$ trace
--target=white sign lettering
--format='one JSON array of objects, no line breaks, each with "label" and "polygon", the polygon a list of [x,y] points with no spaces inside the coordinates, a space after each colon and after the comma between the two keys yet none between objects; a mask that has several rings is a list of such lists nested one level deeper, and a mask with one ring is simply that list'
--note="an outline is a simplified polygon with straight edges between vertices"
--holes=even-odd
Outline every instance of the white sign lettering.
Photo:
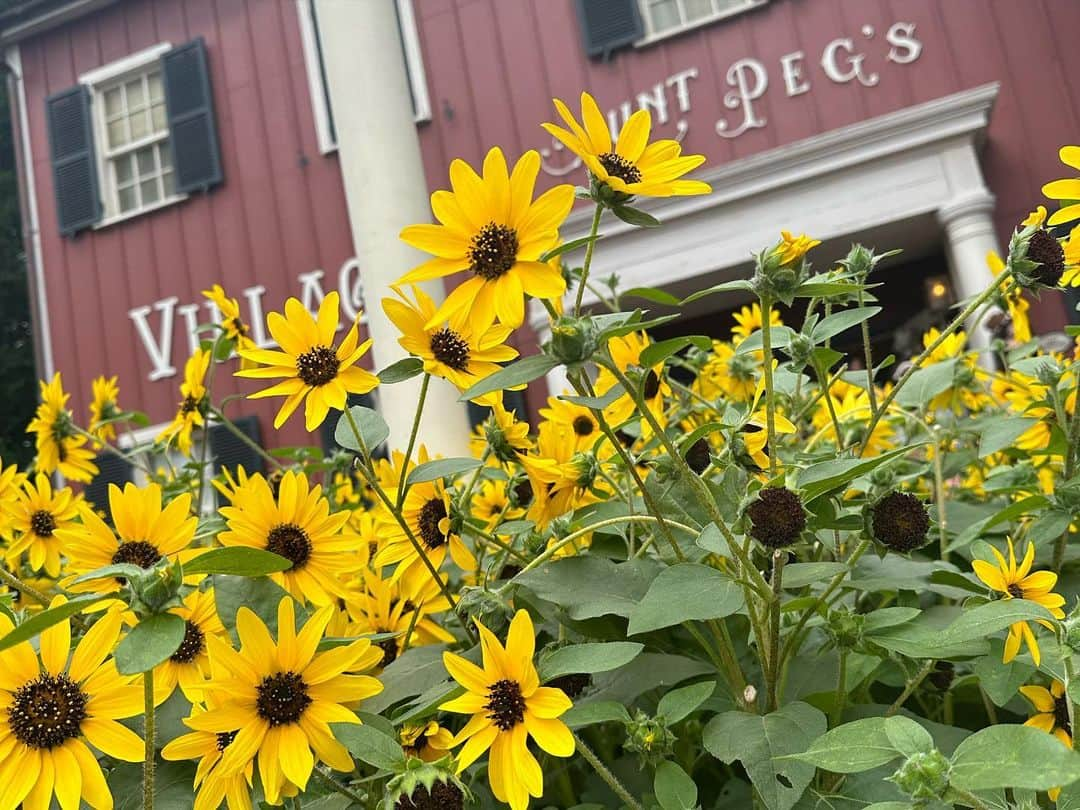
[{"label": "white sign lettering", "polygon": [[[635,109],[650,109],[655,128],[667,127],[674,119],[675,139],[682,140],[690,129],[691,81],[699,77],[698,67],[690,67],[644,89],[607,112],[606,119],[614,138]],[[733,112],[733,120],[721,116],[713,127],[718,136],[728,139],[735,138],[749,130],[766,126],[766,119],[753,104],[765,95],[771,85],[769,67],[759,59],[744,57],[731,63],[723,75],[727,89],[722,98],[724,107]],[[861,42],[849,35],[830,40],[818,55],[811,55],[810,66],[815,60],[825,78],[838,85],[856,82],[867,88],[878,86],[881,76],[866,66],[869,53],[861,49]],[[884,60],[899,65],[909,64],[919,59],[924,45],[915,37],[915,23],[897,21],[887,29],[883,38],[889,47]],[[779,76],[787,98],[811,92],[813,80],[805,51],[795,51],[779,56]],[[561,142],[553,139],[551,146],[539,149],[543,172],[553,176],[565,176],[582,166],[582,160],[569,152]],[[859,32],[866,41],[874,40],[876,32],[872,25],[863,25]]]},{"label": "white sign lettering", "polygon": [[[221,314],[214,302],[189,303],[178,306],[179,297],[171,296],[148,305],[134,308],[127,313],[135,325],[136,332],[150,360],[152,368],[147,376],[151,382],[175,376],[177,371],[172,359],[175,313],[180,313],[190,352],[194,352],[199,346],[199,337],[195,330],[200,323],[199,310],[205,306],[210,322],[221,323]],[[338,272],[337,285],[343,311],[350,324],[363,311],[364,299],[358,260],[354,257],[345,261]],[[257,345],[264,348],[277,345],[266,333],[262,302],[266,289],[262,284],[242,289],[242,295],[247,303],[247,321],[251,329],[250,336]],[[322,282],[326,272],[320,269],[298,275],[299,297],[304,306],[314,315],[326,294]],[[156,336],[151,326],[149,317],[153,311],[160,313]],[[344,328],[345,323],[339,322],[338,329]]]}]

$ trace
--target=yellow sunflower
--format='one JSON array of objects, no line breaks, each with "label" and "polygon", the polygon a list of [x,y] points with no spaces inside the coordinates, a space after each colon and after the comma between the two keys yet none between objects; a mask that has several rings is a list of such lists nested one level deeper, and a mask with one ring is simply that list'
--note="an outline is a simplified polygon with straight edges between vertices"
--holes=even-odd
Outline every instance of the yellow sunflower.
[{"label": "yellow sunflower", "polygon": [[[1073,749],[1065,684],[1054,678],[1049,689],[1036,685],[1028,685],[1020,687],[1019,691],[1031,702],[1036,711],[1024,724],[1041,730],[1051,734],[1068,748]],[[1049,799],[1055,803],[1060,795],[1061,788],[1053,788],[1048,791]]]},{"label": "yellow sunflower", "polygon": [[17,465],[13,464],[5,467],[0,457],[0,539],[10,539],[11,533],[11,516],[6,506],[18,499],[23,483],[26,479],[26,475],[20,472]]},{"label": "yellow sunflower", "polygon": [[531,797],[543,796],[543,774],[537,761],[528,748],[527,739],[530,734],[540,748],[552,756],[569,757],[575,752],[575,741],[568,727],[558,718],[573,705],[561,689],[540,686],[534,662],[535,634],[531,619],[525,610],[519,610],[511,621],[505,648],[483,624],[476,622],[481,638],[483,668],[449,652],[443,654],[444,664],[451,677],[467,690],[465,694],[440,706],[440,710],[473,715],[454,739],[453,746],[464,744],[458,754],[458,773],[462,772],[489,749],[488,780],[495,798],[510,805],[513,810],[525,810]]},{"label": "yellow sunflower", "polygon": [[[1049,217],[1048,224],[1052,226],[1080,218],[1080,183],[1080,177],[1056,180],[1046,184],[1042,187],[1042,193],[1048,198],[1066,202],[1066,204]],[[1076,170],[1080,170],[1080,146],[1062,146],[1059,152],[1059,158],[1065,165]]]},{"label": "yellow sunflower", "polygon": [[596,415],[587,407],[556,397],[548,397],[547,408],[540,408],[539,415],[545,420],[569,429],[575,437],[575,450],[591,450],[602,435]]},{"label": "yellow sunflower", "polygon": [[[1018,598],[1035,602],[1045,607],[1056,619],[1064,618],[1064,597],[1052,592],[1058,578],[1052,571],[1031,571],[1035,553],[1034,544],[1029,543],[1022,561],[1018,567],[1012,541],[1008,539],[1009,561],[995,548],[990,547],[997,561],[997,566],[982,560],[973,560],[972,565],[976,576],[991,589],[1000,593],[1004,599]],[[1040,665],[1041,655],[1037,641],[1027,621],[1020,621],[1011,625],[1005,645],[1003,661],[1009,664],[1016,656],[1023,640],[1031,653],[1036,666]],[[1052,625],[1043,619],[1038,622],[1049,629],[1053,629]]]},{"label": "yellow sunflower", "polygon": [[417,483],[410,487],[402,506],[402,516],[419,546],[419,551],[400,527],[390,535],[372,562],[377,567],[398,564],[391,578],[394,582],[403,578],[414,586],[419,580],[430,577],[430,571],[421,558],[421,552],[437,571],[441,568],[448,551],[455,564],[465,571],[474,571],[478,565],[476,559],[459,535],[451,529],[449,493],[441,480]]},{"label": "yellow sunflower", "polygon": [[197,349],[186,362],[183,381],[180,387],[181,401],[173,421],[158,434],[155,441],[175,446],[183,455],[191,455],[192,435],[195,428],[205,426],[205,414],[209,405],[205,380],[212,357],[210,350]]},{"label": "yellow sunflower", "polygon": [[694,391],[709,401],[715,401],[721,398],[729,399],[739,402],[748,402],[752,400],[758,387],[757,373],[763,361],[763,352],[750,352],[736,353],[734,347],[731,343],[714,340],[712,344],[712,351],[696,377],[692,387]]},{"label": "yellow sunflower", "polygon": [[[82,504],[80,510],[81,521],[56,531],[63,544],[62,548],[69,561],[65,569],[72,581],[78,576],[112,564],[128,563],[148,570],[164,557],[185,562],[202,552],[189,548],[197,527],[198,518],[190,514],[192,496],[189,492],[178,495],[163,507],[161,487],[153,482],[140,489],[129,481],[122,490],[114,484],[109,485],[110,513],[116,528],[115,532],[86,504]],[[66,583],[65,587],[74,592],[113,592],[121,589],[120,581],[112,577],[85,581],[78,584]]]},{"label": "yellow sunflower", "polygon": [[[414,356],[422,359],[425,372],[447,380],[463,392],[477,382],[499,370],[500,364],[517,358],[518,352],[507,341],[514,328],[503,324],[496,325],[480,321],[468,310],[457,310],[451,314],[448,321],[432,322],[436,312],[435,301],[415,285],[412,290],[416,303],[412,303],[398,290],[399,299],[383,298],[382,303],[385,313],[402,333],[399,344]],[[496,392],[477,399],[483,404],[491,404],[500,396]]]},{"label": "yellow sunflower", "polygon": [[550,421],[540,424],[535,452],[521,458],[530,482],[533,498],[527,513],[527,518],[536,522],[540,529],[545,528],[552,519],[585,505],[606,498],[609,491],[601,476],[601,472],[608,464],[601,458],[591,453],[576,450],[576,441],[573,431]]},{"label": "yellow sunflower", "polygon": [[[732,343],[736,346],[755,332],[762,328],[764,320],[762,310],[759,303],[755,302],[748,306],[744,306],[733,315],[736,324],[732,329]],[[774,309],[770,307],[769,320],[771,328],[781,327],[783,323],[780,314]]]},{"label": "yellow sunflower", "polygon": [[68,487],[54,491],[47,476],[39,472],[33,481],[27,480],[8,503],[0,505],[7,514],[16,538],[6,551],[5,557],[8,566],[17,571],[23,553],[28,552],[30,568],[35,572],[43,569],[48,577],[55,578],[59,576],[61,568],[60,552],[62,544],[56,533],[74,523],[79,511],[79,501]]},{"label": "yellow sunflower", "polygon": [[[431,611],[425,603],[416,604],[402,593],[402,583],[382,579],[376,576],[366,576],[363,585],[363,590],[345,602],[351,622],[349,628],[351,635],[398,633],[396,637],[375,643],[383,655],[379,665],[385,667],[394,661],[407,645],[413,647],[436,642],[450,643],[454,640],[453,636],[427,617]],[[435,593],[435,599],[445,608],[446,602]]]},{"label": "yellow sunflower", "polygon": [[[91,626],[71,655],[71,620],[65,620],[41,632],[39,653],[26,641],[0,652],[0,701],[5,707],[0,722],[0,807],[48,810],[54,795],[61,810],[77,810],[81,801],[98,810],[113,808],[113,799],[96,756],[87,743],[113,759],[131,762],[143,761],[144,741],[116,720],[137,716],[143,709],[143,690],[137,676],[121,676],[109,655],[119,639],[122,621],[119,611],[108,611]],[[0,637],[14,629],[8,618],[0,615]],[[55,598],[52,605],[63,603],[63,597]]]},{"label": "yellow sunflower", "polygon": [[478,429],[480,434],[477,440],[471,442],[471,448],[477,457],[483,456],[485,448],[490,448],[493,463],[508,463],[516,460],[518,455],[528,452],[532,445],[529,422],[516,420],[516,411],[507,411],[503,403],[501,392],[497,392],[498,398],[492,403],[490,415]]},{"label": "yellow sunflower", "polygon": [[[166,744],[161,751],[162,758],[170,761],[198,759],[194,782],[195,796],[193,810],[218,810],[222,802],[226,802],[229,810],[252,810],[251,791],[253,771],[253,765],[251,760],[239,771],[225,776],[218,766],[224,753],[235,737],[235,732],[216,732],[196,730],[180,736]],[[192,703],[192,716],[184,720],[185,724],[205,713],[206,709],[196,703]]]},{"label": "yellow sunflower", "polygon": [[452,747],[454,736],[450,731],[442,727],[435,721],[429,721],[425,723],[412,724],[404,723],[399,731],[399,738],[403,751],[407,757],[415,757],[427,762],[433,762],[445,756]]},{"label": "yellow sunflower", "polygon": [[[1029,318],[1027,313],[1030,306],[1021,289],[1017,287],[1005,296],[1002,290],[1012,328],[1012,337],[1016,344],[1024,344],[1032,339],[1032,335]],[[1005,268],[1004,260],[994,251],[988,251],[986,258],[987,264],[996,280]],[[1063,284],[1067,283],[1064,276]]]},{"label": "yellow sunflower", "polygon": [[63,391],[61,376],[58,371],[49,383],[39,381],[42,401],[37,408],[34,418],[27,427],[27,432],[36,434],[36,470],[48,474],[58,471],[68,479],[88,484],[99,471],[93,460],[96,454],[86,446],[88,438],[75,432],[70,411],[65,407],[70,395]]},{"label": "yellow sunflower", "polygon": [[[662,427],[667,424],[666,403],[673,393],[665,377],[663,360],[645,371],[641,386],[642,399],[652,415]],[[638,366],[641,353],[653,342],[645,332],[634,332],[624,336],[617,336],[608,340],[607,347],[615,366],[624,374],[632,366]],[[605,420],[613,427],[623,424],[638,412],[636,401],[629,393],[624,393],[604,409]],[[596,381],[597,395],[602,396],[621,384],[612,372],[605,368],[601,368]],[[641,416],[640,424],[642,435],[646,437],[652,435],[652,426]]]},{"label": "yellow sunflower", "polygon": [[89,429],[101,442],[116,439],[114,424],[99,424],[114,418],[121,413],[118,403],[119,396],[118,377],[113,375],[110,379],[100,375],[92,381],[92,397],[89,407],[90,418]]},{"label": "yellow sunflower", "polygon": [[512,506],[507,480],[499,478],[485,480],[480,484],[477,490],[472,496],[470,505],[472,516],[483,523],[487,531],[494,531],[499,524],[504,521],[514,520],[524,515],[524,510]]},{"label": "yellow sunflower", "polygon": [[803,258],[809,250],[821,244],[821,241],[802,234],[795,236],[789,231],[783,230],[781,234],[781,241],[773,250],[774,255],[778,257],[781,265],[789,265]]},{"label": "yellow sunflower", "polygon": [[555,107],[569,130],[549,122],[542,125],[544,129],[582,159],[592,176],[599,182],[622,194],[633,196],[661,197],[706,194],[711,192],[711,187],[702,181],[679,179],[706,161],[703,155],[683,155],[679,141],[667,139],[648,143],[651,127],[651,116],[648,110],[639,110],[628,118],[613,145],[608,123],[592,96],[583,92],[581,96],[581,125],[561,100],[553,99]]},{"label": "yellow sunflower", "polygon": [[301,602],[324,606],[345,595],[342,577],[358,570],[362,564],[356,554],[357,537],[342,531],[350,518],[350,511],[332,512],[319,484],[312,487],[304,473],[289,471],[283,475],[276,498],[265,478],[257,474],[248,479],[246,485],[235,490],[231,506],[221,506],[220,513],[226,519],[227,529],[218,536],[222,546],[244,546],[268,550],[291,561],[293,566],[285,571],[271,574],[270,578]]},{"label": "yellow sunflower", "polygon": [[358,329],[359,314],[336,351],[333,347],[339,316],[339,294],[335,291],[327,294],[320,306],[316,321],[296,297],[285,302],[285,314],[271,312],[267,317],[267,327],[282,350],[239,349],[240,356],[259,366],[234,372],[238,377],[263,379],[285,378],[276,384],[248,396],[249,399],[280,396],[286,397],[274,421],[275,429],[280,428],[301,403],[305,401],[305,425],[309,432],[319,428],[331,409],[344,410],[348,395],[352,393],[362,394],[372,391],[380,382],[375,375],[355,365],[371,346],[371,338],[359,344]]},{"label": "yellow sunflower", "polygon": [[218,284],[214,284],[211,289],[202,291],[202,295],[215,305],[221,316],[220,324],[226,339],[234,342],[238,349],[257,349],[257,345],[249,335],[251,329],[241,318],[238,300],[227,296],[223,288]]},{"label": "yellow sunflower", "polygon": [[183,601],[183,606],[168,611],[185,619],[185,634],[180,646],[168,659],[154,669],[154,685],[162,700],[173,692],[178,684],[189,703],[203,700],[202,688],[210,673],[207,639],[213,635],[224,639],[226,630],[218,618],[213,587],[204,591],[194,590]]},{"label": "yellow sunflower", "polygon": [[527,151],[509,172],[502,150],[492,147],[484,161],[482,178],[463,160],[454,160],[449,168],[452,191],[438,190],[431,195],[432,210],[439,224],[419,224],[406,227],[399,236],[407,243],[435,257],[402,276],[398,284],[408,284],[443,277],[466,269],[474,276],[455,288],[425,326],[437,326],[462,309],[475,323],[488,324],[496,318],[513,329],[524,323],[524,294],[543,299],[559,298],[565,293],[566,283],[558,269],[538,260],[542,254],[559,244],[558,231],[573,205],[574,189],[569,183],[556,186],[533,200],[534,186],[540,166],[540,155],[534,150]]},{"label": "yellow sunflower", "polygon": [[317,654],[317,649],[335,608],[329,606],[319,609],[297,632],[293,599],[285,595],[278,604],[276,641],[262,620],[246,606],[237,610],[236,627],[241,646],[238,652],[218,636],[208,638],[215,679],[207,686],[212,703],[206,712],[189,717],[186,725],[197,731],[233,735],[218,764],[222,777],[241,773],[256,756],[267,803],[278,804],[288,783],[305,790],[316,759],[341,772],[350,773],[355,766],[346,748],[334,738],[330,723],[360,723],[358,716],[345,706],[377,695],[384,688],[376,678],[360,674],[377,664],[383,653],[364,638]]},{"label": "yellow sunflower", "polygon": [[1062,286],[1070,286],[1075,287],[1080,286],[1080,223],[1071,229],[1067,239],[1062,244],[1065,269],[1060,284]]}]

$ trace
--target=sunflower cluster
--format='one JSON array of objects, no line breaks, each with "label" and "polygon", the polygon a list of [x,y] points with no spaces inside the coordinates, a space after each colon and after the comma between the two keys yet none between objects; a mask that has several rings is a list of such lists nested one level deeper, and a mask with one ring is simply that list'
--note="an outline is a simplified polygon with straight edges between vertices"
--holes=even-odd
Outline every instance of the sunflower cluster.
[{"label": "sunflower cluster", "polygon": [[[430,203],[435,222],[405,226],[400,238],[429,257],[402,275],[379,303],[408,358],[374,375],[360,315],[343,321],[338,293],[327,294],[314,313],[292,298],[265,320],[272,344],[258,345],[235,300],[218,284],[203,292],[216,316],[186,364],[172,422],[144,432],[145,416],[123,408],[118,377],[94,379],[88,419],[80,426],[58,375],[46,383],[32,424],[38,455],[29,470],[0,463],[0,754],[0,808],[110,808],[140,780],[146,807],[165,782],[199,810],[269,806],[433,808],[558,806],[709,807],[721,794],[774,809],[811,801],[811,782],[845,805],[974,804],[1001,787],[1044,791],[1053,802],[1080,779],[1080,755],[1072,753],[1078,615],[1065,613],[1076,586],[1080,469],[1077,351],[1036,341],[1027,318],[1030,291],[1074,284],[1080,276],[1080,235],[1047,230],[1079,215],[1071,203],[1050,215],[1042,205],[1018,225],[1007,254],[989,256],[988,287],[954,319],[928,326],[901,363],[871,356],[879,263],[890,257],[858,245],[832,269],[812,274],[818,239],[785,229],[756,255],[754,275],[691,295],[732,294],[728,314],[697,336],[625,304],[616,278],[604,293],[589,274],[603,216],[652,226],[648,198],[709,193],[709,185],[687,175],[704,162],[671,140],[652,140],[649,111],[636,112],[614,133],[591,95],[582,95],[579,119],[562,101],[546,131],[583,160],[589,186],[538,188],[540,154],[530,150],[512,164],[494,147],[477,169],[458,159]],[[332,451],[252,447],[261,469],[218,467],[208,453],[211,426],[238,432],[213,390],[222,369],[260,385],[248,398],[279,398],[275,430],[302,408],[307,431],[336,426]],[[437,458],[420,429],[432,378],[443,378],[482,411],[466,458]],[[348,398],[419,376],[415,432],[387,441],[381,417]],[[969,759],[955,739],[978,727],[1022,756],[1031,773],[1003,776]],[[558,369],[563,383],[531,414],[518,393],[540,374]],[[551,340],[524,360],[526,308],[549,315]],[[584,240],[563,244],[576,195],[593,205],[593,228]],[[125,459],[136,480],[97,488],[100,453]],[[1058,180],[1043,191],[1052,199],[1075,200],[1076,180]],[[444,296],[438,280],[461,272],[465,279]],[[1075,168],[1080,151],[1069,146],[1061,158]]]}]

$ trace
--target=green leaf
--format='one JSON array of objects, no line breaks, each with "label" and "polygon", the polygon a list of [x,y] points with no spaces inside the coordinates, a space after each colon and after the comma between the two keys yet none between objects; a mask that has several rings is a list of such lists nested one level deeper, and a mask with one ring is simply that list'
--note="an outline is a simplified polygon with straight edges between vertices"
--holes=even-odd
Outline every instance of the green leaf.
[{"label": "green leaf", "polygon": [[708,566],[692,563],[680,563],[663,570],[652,583],[640,603],[631,611],[627,634],[633,635],[672,626],[688,620],[702,620],[722,618],[738,611],[744,604],[741,590],[737,584],[722,572]]},{"label": "green leaf", "polygon": [[1007,663],[1003,662],[1003,641],[999,639],[992,639],[990,652],[974,662],[973,672],[978,678],[982,688],[995,705],[1003,707],[1017,696],[1019,687],[1028,682],[1037,669],[1033,665],[1019,658]]},{"label": "green leaf", "polygon": [[701,299],[708,296],[720,293],[740,291],[745,292],[752,292],[754,288],[752,283],[746,279],[737,279],[730,281],[721,283],[692,294],[681,301],[681,305],[685,305]]},{"label": "green leaf", "polygon": [[912,408],[919,408],[928,405],[933,398],[945,391],[953,385],[957,358],[948,360],[921,368],[915,371],[896,396],[896,403],[902,406]]},{"label": "green leaf", "polygon": [[886,717],[871,717],[843,724],[834,728],[813,741],[807,750],[791,757],[835,773],[856,773],[866,771],[887,764],[901,755],[886,734]]},{"label": "green leaf", "polygon": [[558,677],[571,674],[589,674],[617,669],[633,660],[645,648],[642,644],[631,642],[599,642],[572,645],[559,648],[541,657],[538,663],[541,682],[546,682]]},{"label": "green leaf", "polygon": [[423,372],[424,366],[423,362],[420,358],[410,356],[401,359],[378,372],[378,376],[381,384],[392,384],[402,382],[418,375]]},{"label": "green leaf", "polygon": [[117,577],[131,578],[140,576],[146,573],[146,570],[137,565],[124,563],[116,563],[98,568],[81,575],[74,580],[71,584],[79,584],[90,581],[95,580]]},{"label": "green leaf", "polygon": [[697,546],[711,553],[721,555],[727,554],[729,550],[723,537],[720,531],[714,523],[708,523],[701,531],[695,541]]},{"label": "green leaf", "polygon": [[812,562],[808,563],[794,563],[784,566],[782,584],[784,589],[796,589],[814,583],[830,579],[836,575],[847,571],[849,567],[845,563],[831,562]]},{"label": "green leaf", "polygon": [[107,595],[87,594],[72,598],[64,604],[49,608],[29,618],[6,635],[0,639],[0,651],[7,649],[21,642],[26,641],[40,634],[44,630],[81,612],[90,605],[108,598],[115,598]]},{"label": "green leaf", "polygon": [[854,458],[830,460],[814,464],[801,471],[798,477],[798,487],[802,491],[804,502],[808,502],[821,495],[845,485],[859,476],[867,474],[879,466],[911,451],[911,447],[903,447],[896,450],[868,459],[860,459]]},{"label": "green leaf", "polygon": [[663,810],[694,810],[697,806],[698,791],[694,782],[680,766],[670,761],[664,761],[657,765],[654,782],[654,792],[658,803]]},{"label": "green leaf", "polygon": [[287,570],[292,567],[292,562],[286,558],[269,551],[251,547],[236,546],[207,550],[182,567],[184,574],[221,574],[254,577]]},{"label": "green leaf", "polygon": [[666,725],[672,725],[684,719],[704,703],[714,693],[716,685],[715,681],[705,681],[668,692],[660,700],[657,707],[656,715],[662,718]]},{"label": "green leaf", "polygon": [[186,622],[182,617],[171,613],[161,613],[142,619],[117,645],[114,656],[117,668],[121,674],[128,675],[146,672],[169,658],[177,649],[183,641],[186,630]]},{"label": "green leaf", "polygon": [[663,290],[651,287],[635,287],[623,292],[621,297],[638,297],[659,304],[676,307],[680,305],[680,299]]},{"label": "green leaf", "polygon": [[814,327],[810,337],[814,343],[822,343],[846,330],[867,320],[881,312],[883,307],[875,306],[858,307],[837,312],[825,318]]},{"label": "green leaf", "polygon": [[602,234],[587,235],[562,244],[543,253],[536,261],[546,263],[551,259],[565,254],[586,246],[590,243],[602,238]]},{"label": "green leaf", "polygon": [[[264,622],[271,633],[276,633],[278,607],[282,598],[291,598],[283,588],[267,577],[242,577],[227,575],[214,575],[214,591],[217,613],[226,629],[236,638],[235,629],[236,615],[240,607],[246,607],[251,610]],[[298,620],[307,615],[303,607],[298,605],[295,608]]]},{"label": "green leaf", "polygon": [[805,703],[794,701],[767,715],[759,716],[733,710],[716,716],[703,729],[702,740],[705,748],[716,758],[728,764],[740,760],[768,810],[790,810],[802,795],[814,776],[815,767],[809,763],[787,758],[787,755],[804,752],[826,729],[826,717],[821,711]]},{"label": "green leaf", "polygon": [[405,759],[400,743],[396,740],[369,724],[333,723],[331,727],[335,739],[347,748],[351,754],[366,763],[382,770],[393,770],[403,765]]},{"label": "green leaf", "polygon": [[[358,430],[368,453],[373,453],[390,435],[389,427],[380,415],[375,410],[362,406],[351,406],[349,411],[357,425]],[[342,447],[357,452],[362,452],[362,449],[348,419],[344,412],[339,418],[334,433],[335,441]]]},{"label": "green leaf", "polygon": [[703,350],[708,350],[711,346],[711,339],[698,335],[677,337],[651,344],[641,351],[638,362],[639,365],[645,368],[650,368],[664,362],[672,355],[689,345],[694,345]]},{"label": "green leaf", "polygon": [[365,710],[376,713],[383,713],[392,706],[408,698],[412,698],[422,694],[433,687],[446,681],[447,675],[442,659],[442,652],[446,649],[444,644],[435,644],[412,647],[383,669],[380,678],[385,686],[382,692],[366,700],[363,705]]},{"label": "green leaf", "polygon": [[561,363],[557,358],[543,353],[519,359],[519,360],[480,380],[464,392],[458,400],[462,402],[475,399],[485,394],[524,385],[543,376]]},{"label": "green leaf", "polygon": [[598,397],[572,396],[563,395],[557,398],[594,410],[603,410],[626,393],[621,386],[616,385],[603,395]]},{"label": "green leaf", "polygon": [[649,560],[639,559],[617,564],[609,560],[593,556],[574,556],[548,563],[516,577],[512,582],[529,588],[540,598],[558,605],[571,619],[580,620],[611,614],[627,617],[635,609],[657,574],[658,564]]},{"label": "green leaf", "polygon": [[1015,724],[993,725],[975,733],[960,743],[953,755],[950,783],[961,790],[976,791],[1010,787],[1043,790],[1068,785],[1080,778],[1080,754],[1068,748],[1053,736],[1033,727]]},{"label": "green leaf", "polygon": [[911,621],[917,617],[921,612],[918,608],[910,607],[889,607],[876,610],[864,615],[863,633],[869,637],[883,630]]},{"label": "green leaf", "polygon": [[885,717],[885,732],[890,742],[901,755],[908,757],[918,753],[928,753],[934,746],[934,740],[930,733],[919,723],[909,718],[900,716]]},{"label": "green leaf", "polygon": [[407,477],[407,486],[440,479],[476,469],[482,466],[481,461],[477,459],[461,457],[438,459],[424,463],[414,468]]},{"label": "green leaf", "polygon": [[576,704],[558,718],[571,728],[579,728],[605,722],[619,722],[628,723],[632,719],[622,703],[615,701],[592,701]]},{"label": "green leaf", "polygon": [[1025,417],[1003,417],[996,413],[994,418],[985,425],[979,433],[979,457],[984,458],[989,455],[1012,446],[1016,439],[1026,431],[1030,426],[1037,424],[1038,420]]},{"label": "green leaf", "polygon": [[1019,621],[1044,620],[1055,621],[1051,613],[1043,606],[1032,601],[1016,599],[1007,599],[987,603],[966,611],[942,632],[944,642],[955,643],[985,638]]},{"label": "green leaf", "polygon": [[638,227],[653,228],[658,227],[662,224],[659,220],[642,210],[623,205],[614,205],[610,209],[615,216],[627,223]]}]

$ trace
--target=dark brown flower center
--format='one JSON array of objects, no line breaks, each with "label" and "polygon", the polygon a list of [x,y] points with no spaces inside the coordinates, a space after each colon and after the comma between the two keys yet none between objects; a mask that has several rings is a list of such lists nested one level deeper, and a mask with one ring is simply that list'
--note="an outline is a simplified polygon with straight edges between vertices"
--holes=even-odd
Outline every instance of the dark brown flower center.
[{"label": "dark brown flower center", "polygon": [[1055,727],[1063,729],[1071,736],[1072,732],[1069,716],[1068,702],[1066,696],[1054,697],[1054,707]]},{"label": "dark brown flower center", "polygon": [[1013,598],[1022,599],[1024,598],[1024,592],[1018,583],[1010,583],[1007,587],[1007,591]]},{"label": "dark brown flower center", "polygon": [[519,684],[515,681],[504,679],[495,682],[488,690],[488,702],[484,707],[489,713],[488,718],[502,731],[507,731],[524,720],[524,713],[526,706]]},{"label": "dark brown flower center", "polygon": [[[385,667],[397,659],[398,651],[397,638],[389,638],[377,643],[377,645],[383,652],[383,656],[380,665]],[[392,632],[389,628],[376,631],[380,633]]]},{"label": "dark brown flower center", "polygon": [[51,537],[56,528],[56,522],[54,516],[49,512],[45,510],[38,510],[31,515],[30,524],[32,532],[39,537]]},{"label": "dark brown flower center", "polygon": [[340,361],[332,348],[324,346],[317,346],[298,356],[296,362],[298,377],[307,385],[315,387],[322,386],[333,380],[337,375],[340,365]]},{"label": "dark brown flower center", "polygon": [[457,371],[464,371],[468,368],[470,353],[470,347],[466,340],[456,332],[445,326],[430,337],[430,348],[435,360]]},{"label": "dark brown flower center", "polygon": [[[146,541],[125,541],[120,543],[111,560],[112,564],[128,564],[135,565],[143,569],[149,569],[162,559],[162,555],[154,545]],[[122,585],[126,584],[126,579],[122,577],[116,577],[117,581]]]},{"label": "dark brown flower center", "polygon": [[198,625],[187,619],[184,637],[179,647],[169,658],[176,663],[187,664],[193,662],[196,658],[205,648],[205,635]]},{"label": "dark brown flower center", "polygon": [[650,400],[656,397],[660,390],[660,379],[656,372],[650,369],[646,375],[643,384],[642,393],[644,400]]},{"label": "dark brown flower center", "polygon": [[518,239],[516,231],[508,226],[489,222],[472,239],[468,253],[471,262],[470,269],[476,274],[489,281],[497,279],[511,269],[516,262],[518,247]]},{"label": "dark brown flower center", "polygon": [[180,405],[180,412],[182,415],[186,415],[196,410],[198,406],[198,402],[192,395],[187,395]]},{"label": "dark brown flower center", "polygon": [[642,177],[640,170],[631,162],[617,153],[609,152],[599,156],[599,161],[609,176],[616,177],[627,183],[636,183],[641,181]]},{"label": "dark brown flower center", "polygon": [[312,545],[309,537],[303,529],[296,525],[291,524],[280,524],[271,529],[267,537],[267,550],[286,558],[292,562],[292,569],[300,569],[309,561],[312,551]]},{"label": "dark brown flower center", "polygon": [[417,522],[421,539],[425,546],[430,550],[434,550],[447,543],[447,538],[438,525],[448,516],[444,501],[440,498],[432,498],[426,502],[420,510]]},{"label": "dark brown flower center", "polygon": [[218,751],[224,751],[234,740],[239,730],[233,730],[235,731],[221,732],[217,733],[216,738],[216,746]]},{"label": "dark brown flower center", "polygon": [[464,795],[460,787],[450,782],[440,781],[435,781],[429,789],[422,784],[418,785],[410,795],[404,795],[399,798],[394,806],[394,810],[461,810],[464,805]]},{"label": "dark brown flower center", "polygon": [[782,487],[769,487],[759,491],[758,496],[746,509],[746,514],[750,521],[749,534],[768,548],[775,549],[797,542],[806,525],[806,514],[799,496],[794,492]]},{"label": "dark brown flower center", "polygon": [[1064,251],[1057,239],[1045,230],[1040,228],[1034,232],[1029,243],[1027,251],[1027,258],[1039,265],[1032,272],[1035,279],[1040,283],[1049,287],[1057,287],[1064,272],[1065,262]]},{"label": "dark brown flower center", "polygon": [[297,721],[313,700],[308,694],[307,686],[299,675],[293,672],[281,672],[264,678],[257,688],[256,708],[259,715],[273,726],[293,723]]},{"label": "dark brown flower center", "polygon": [[30,747],[41,749],[50,749],[61,745],[69,739],[79,736],[82,722],[87,716],[86,705],[88,696],[64,673],[55,676],[48,673],[42,673],[36,679],[26,683],[15,692],[8,710],[8,718],[11,729],[19,741]]},{"label": "dark brown flower center", "polygon": [[229,325],[238,335],[243,336],[248,333],[248,328],[239,317],[228,320]]},{"label": "dark brown flower center", "polygon": [[584,437],[591,435],[595,429],[595,423],[591,418],[585,415],[579,415],[573,419],[572,426],[576,435]]}]

